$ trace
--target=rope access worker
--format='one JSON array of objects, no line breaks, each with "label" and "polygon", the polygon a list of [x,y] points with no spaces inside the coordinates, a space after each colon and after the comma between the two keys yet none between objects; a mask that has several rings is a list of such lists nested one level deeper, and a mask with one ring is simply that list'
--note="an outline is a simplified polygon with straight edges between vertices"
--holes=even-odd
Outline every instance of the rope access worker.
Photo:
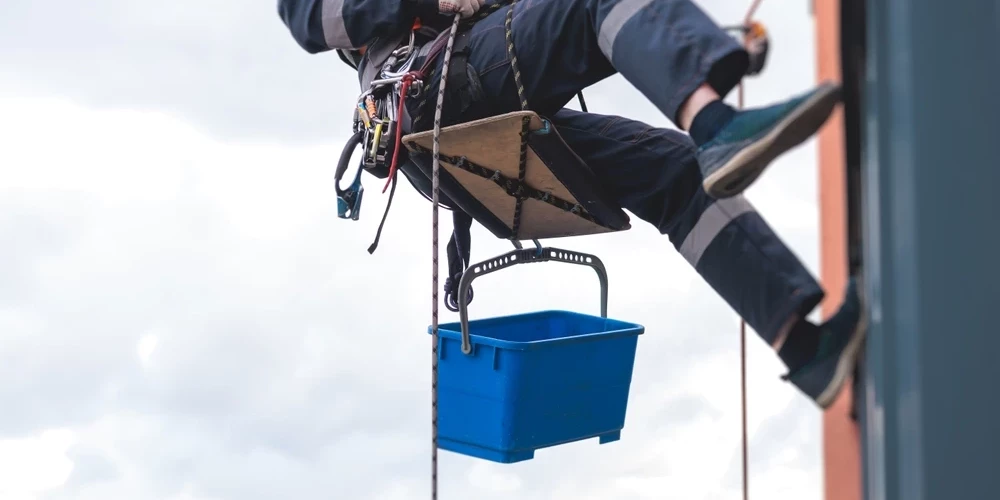
[{"label": "rope access worker", "polygon": [[[741,194],[773,159],[811,136],[820,128],[839,101],[839,87],[829,83],[773,106],[738,111],[721,100],[754,68],[750,52],[689,0],[523,0],[496,6],[497,0],[278,0],[279,15],[298,44],[309,54],[337,50],[344,61],[357,68],[362,88],[366,90],[390,52],[408,43],[415,18],[424,26],[417,32],[418,57],[438,57],[436,73],[419,99],[407,99],[406,113],[416,117],[405,132],[431,129],[442,55],[426,48],[447,37],[455,12],[467,19],[494,10],[460,34],[453,51],[465,55],[464,62],[451,65],[441,126],[520,110],[522,96],[536,112],[548,118],[566,142],[592,170],[619,204],[663,233],[709,285],[775,350],[790,371],[785,377],[823,409],[831,405],[852,370],[866,327],[861,288],[851,279],[840,311],[820,325],[808,321],[805,316],[818,305],[826,292]],[[581,112],[564,107],[580,90],[618,72],[686,134],[618,116]],[[508,30],[514,44],[522,89],[516,86],[507,47]],[[429,193],[426,175],[406,175],[417,188]],[[507,28],[505,16],[513,8],[513,21]]]}]

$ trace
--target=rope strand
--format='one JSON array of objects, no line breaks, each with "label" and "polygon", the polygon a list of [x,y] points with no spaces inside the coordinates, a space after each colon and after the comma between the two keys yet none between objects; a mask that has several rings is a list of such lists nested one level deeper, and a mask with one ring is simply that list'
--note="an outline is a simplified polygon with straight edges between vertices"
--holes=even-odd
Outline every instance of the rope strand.
[{"label": "rope strand", "polygon": [[[741,318],[740,329],[740,364],[741,378],[742,442],[742,478],[743,500],[749,500],[748,471],[748,447],[747,402],[747,382],[746,341],[746,321]],[[744,87],[742,81],[738,87],[738,108],[743,110],[744,104]],[[755,9],[759,1],[754,4]]]},{"label": "rope strand", "polygon": [[[742,455],[742,476],[743,500],[749,500],[748,448],[747,399],[747,373],[746,350],[746,321],[741,318],[740,329],[740,357],[741,385]],[[761,4],[763,0],[753,0],[744,18],[744,25],[749,26],[755,13]],[[744,109],[744,86],[741,79],[738,89],[738,109]],[[745,44],[747,36],[745,32],[744,39]]]},{"label": "rope strand", "polygon": [[[747,407],[747,388],[746,335],[746,321],[741,318],[740,329],[740,365],[741,379],[742,443],[742,478],[743,500],[749,500],[748,471],[748,440]],[[738,108],[743,110],[744,104],[744,86],[742,82],[738,85]]]},{"label": "rope strand", "polygon": [[460,14],[455,14],[443,60],[442,73],[443,77],[440,82],[434,118],[432,175],[432,389],[432,485],[431,500],[437,500],[438,482],[438,433],[437,410],[438,359],[438,274],[439,260],[438,256],[439,240],[439,174],[440,138],[441,118],[448,72],[454,44],[459,26]]},{"label": "rope strand", "polygon": [[[524,198],[520,190],[524,184],[526,173],[528,138],[530,123],[530,118],[526,116],[522,120],[522,128],[520,134],[521,140],[519,158],[518,181],[519,191],[516,198],[512,224],[511,239],[517,242],[519,233]],[[529,110],[528,104],[517,61],[517,56],[515,52],[513,38],[512,21],[515,6],[518,0],[513,0],[506,14],[505,23],[505,34],[507,45],[508,57],[510,58],[512,71],[522,110]]]}]

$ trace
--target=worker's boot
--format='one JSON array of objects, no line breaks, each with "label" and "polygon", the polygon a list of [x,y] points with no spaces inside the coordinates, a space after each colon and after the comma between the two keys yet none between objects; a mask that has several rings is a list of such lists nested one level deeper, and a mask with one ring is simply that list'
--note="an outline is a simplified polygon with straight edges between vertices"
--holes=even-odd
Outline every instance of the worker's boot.
[{"label": "worker's boot", "polygon": [[697,155],[704,179],[703,186],[706,192],[714,198],[728,198],[743,192],[775,158],[803,142],[816,133],[829,117],[840,98],[840,88],[838,84],[826,83],[811,91],[782,103],[761,108],[738,111],[729,123],[716,133],[712,139],[698,148]]},{"label": "worker's boot", "polygon": [[844,301],[837,313],[819,327],[820,338],[816,354],[810,361],[783,377],[791,382],[823,408],[829,407],[837,397],[845,381],[851,376],[854,369],[858,353],[867,332],[868,320],[861,289],[853,277],[848,285]]}]

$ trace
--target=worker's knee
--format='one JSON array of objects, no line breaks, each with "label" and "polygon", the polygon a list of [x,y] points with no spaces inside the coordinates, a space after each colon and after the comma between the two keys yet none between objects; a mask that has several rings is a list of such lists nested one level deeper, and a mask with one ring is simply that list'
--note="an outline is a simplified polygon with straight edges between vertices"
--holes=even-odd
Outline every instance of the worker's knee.
[{"label": "worker's knee", "polygon": [[684,226],[683,217],[686,212],[699,209],[690,206],[705,202],[701,174],[695,156],[695,146],[688,136],[676,130],[656,127],[639,121],[618,116],[587,113],[564,109],[552,116],[553,123],[570,146],[584,161],[596,175],[606,190],[621,206],[672,238]]}]

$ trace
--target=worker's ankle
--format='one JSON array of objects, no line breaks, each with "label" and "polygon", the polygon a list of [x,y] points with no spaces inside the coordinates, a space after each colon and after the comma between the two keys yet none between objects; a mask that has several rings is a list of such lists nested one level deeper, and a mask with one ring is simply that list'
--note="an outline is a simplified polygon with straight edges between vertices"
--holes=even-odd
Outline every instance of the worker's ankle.
[{"label": "worker's ankle", "polygon": [[695,144],[699,147],[713,139],[718,132],[728,124],[736,114],[736,110],[727,104],[723,100],[719,99],[704,106],[693,119],[689,133]]},{"label": "worker's ankle", "polygon": [[684,101],[679,109],[676,124],[683,130],[690,131],[695,117],[708,105],[722,98],[709,84],[705,83],[696,88]]},{"label": "worker's ankle", "polygon": [[818,349],[820,336],[820,328],[804,319],[797,322],[789,331],[787,337],[778,352],[778,356],[786,365],[790,371],[795,371],[815,357]]}]

